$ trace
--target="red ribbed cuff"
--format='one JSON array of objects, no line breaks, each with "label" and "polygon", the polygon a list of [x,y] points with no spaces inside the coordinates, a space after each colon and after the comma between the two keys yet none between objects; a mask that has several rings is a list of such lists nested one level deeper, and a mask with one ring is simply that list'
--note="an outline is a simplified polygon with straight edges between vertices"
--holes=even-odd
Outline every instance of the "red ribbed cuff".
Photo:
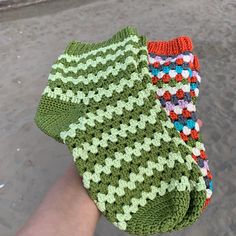
[{"label": "red ribbed cuff", "polygon": [[160,55],[174,55],[182,53],[188,51],[192,51],[193,49],[192,39],[186,36],[181,36],[168,41],[149,41],[147,44],[149,53],[154,53]]}]

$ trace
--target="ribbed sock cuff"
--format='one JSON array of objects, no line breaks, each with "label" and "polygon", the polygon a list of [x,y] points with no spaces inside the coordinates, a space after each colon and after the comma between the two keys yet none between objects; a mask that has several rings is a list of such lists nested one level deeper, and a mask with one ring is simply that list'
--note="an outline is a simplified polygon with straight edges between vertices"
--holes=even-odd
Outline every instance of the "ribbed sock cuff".
[{"label": "ribbed sock cuff", "polygon": [[178,37],[168,41],[149,41],[147,45],[148,47],[148,52],[150,53],[154,53],[160,55],[175,55],[188,51],[192,51],[193,49],[192,39],[186,36],[181,36],[179,37]]}]

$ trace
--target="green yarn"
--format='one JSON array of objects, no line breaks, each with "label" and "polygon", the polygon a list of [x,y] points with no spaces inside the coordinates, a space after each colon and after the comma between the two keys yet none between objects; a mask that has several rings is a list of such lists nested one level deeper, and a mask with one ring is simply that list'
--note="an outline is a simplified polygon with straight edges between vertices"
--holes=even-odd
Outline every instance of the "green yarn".
[{"label": "green yarn", "polygon": [[[184,217],[185,213],[181,208],[189,208],[190,196],[182,193],[182,192],[174,190],[174,191],[165,194],[165,197],[160,196],[156,196],[154,199],[149,201],[149,203],[144,206],[140,206],[139,211],[135,214],[133,216],[129,222],[128,231],[132,231],[133,233],[138,235],[155,234],[157,231],[162,232],[166,232],[177,223]],[[144,225],[148,226],[144,229],[142,226]],[[167,217],[172,214],[172,217]]]},{"label": "green yarn", "polygon": [[93,201],[108,220],[121,229],[135,235],[147,235],[160,232],[167,232],[182,228],[194,222],[198,217],[206,196],[204,179],[191,155],[191,147],[187,146],[181,138],[155,96],[156,87],[152,85],[147,63],[147,57],[146,38],[138,34],[136,29],[132,27],[125,27],[108,40],[98,43],[71,42],[55,62],[50,73],[47,87],[44,89],[35,118],[35,122],[41,130],[58,141],[66,144],[73,156],[75,164],[83,178],[83,183]]}]

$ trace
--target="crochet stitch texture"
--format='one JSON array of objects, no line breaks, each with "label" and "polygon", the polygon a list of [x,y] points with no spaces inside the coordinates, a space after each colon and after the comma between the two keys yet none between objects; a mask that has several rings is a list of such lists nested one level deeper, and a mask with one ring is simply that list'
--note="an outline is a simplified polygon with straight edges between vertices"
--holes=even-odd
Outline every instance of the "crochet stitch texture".
[{"label": "crochet stitch texture", "polygon": [[152,41],[148,42],[149,71],[152,73],[152,83],[157,86],[157,99],[159,99],[164,109],[174,124],[175,127],[180,133],[181,138],[192,148],[192,156],[196,161],[204,177],[204,179],[207,189],[207,197],[204,207],[205,209],[210,201],[212,194],[213,187],[212,180],[212,175],[208,165],[207,157],[200,133],[200,128],[197,122],[196,107],[195,103],[199,94],[199,89],[201,81],[201,78],[199,74],[200,66],[197,55],[193,53],[193,44],[191,39],[186,36],[182,36],[169,41]]},{"label": "crochet stitch texture", "polygon": [[[153,83],[148,67],[147,41],[145,37],[138,34],[134,27],[125,27],[108,40],[98,43],[71,42],[63,53],[53,65],[49,77],[48,84],[42,95],[35,118],[36,123],[41,130],[58,141],[66,144],[73,156],[75,164],[83,178],[83,183],[93,201],[108,220],[121,229],[135,235],[148,235],[160,232],[166,232],[175,230],[176,225],[180,224],[194,209],[195,215],[189,222],[193,223],[199,215],[206,199],[206,186],[201,172],[196,162],[191,156],[192,149],[181,139],[178,132],[162,107],[159,100],[155,99],[156,87]],[[185,222],[181,227],[187,226]]]}]

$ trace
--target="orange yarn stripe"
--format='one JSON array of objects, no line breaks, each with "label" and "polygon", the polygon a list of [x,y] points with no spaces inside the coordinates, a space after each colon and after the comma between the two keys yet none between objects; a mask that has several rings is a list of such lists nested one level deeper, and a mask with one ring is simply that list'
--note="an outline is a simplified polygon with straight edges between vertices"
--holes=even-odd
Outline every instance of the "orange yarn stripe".
[{"label": "orange yarn stripe", "polygon": [[192,39],[186,36],[181,36],[168,41],[149,41],[147,47],[148,45],[148,49],[149,53],[154,53],[160,55],[174,55],[182,53],[186,51],[192,51],[193,49]]},{"label": "orange yarn stripe", "polygon": [[[192,51],[193,49],[193,44],[191,38],[187,36],[182,36],[178,37],[168,41],[150,41],[147,43],[148,51],[149,53],[153,53],[159,55],[167,55],[165,56],[171,55],[175,55],[180,54],[187,51]],[[200,64],[197,56],[195,55],[194,54],[194,59],[193,66],[195,70],[199,71],[200,69]]]}]

